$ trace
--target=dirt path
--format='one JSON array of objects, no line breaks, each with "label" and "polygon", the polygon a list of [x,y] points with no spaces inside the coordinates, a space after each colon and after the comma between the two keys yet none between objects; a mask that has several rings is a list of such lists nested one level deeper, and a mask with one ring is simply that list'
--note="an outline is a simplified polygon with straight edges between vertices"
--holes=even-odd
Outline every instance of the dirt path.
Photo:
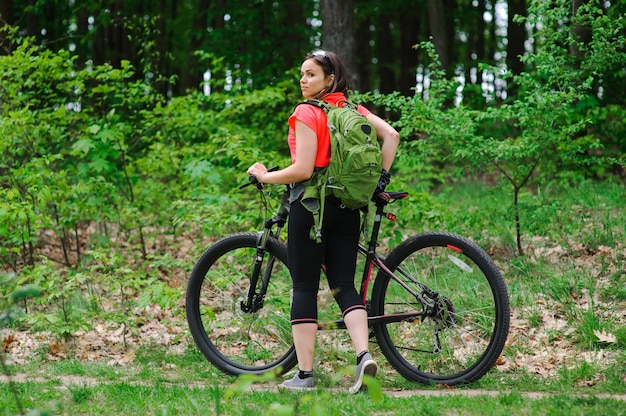
[{"label": "dirt path", "polygon": [[[499,391],[480,389],[453,389],[431,390],[419,390],[383,389],[383,393],[388,396],[401,398],[408,397],[434,397],[455,395],[472,397],[477,396],[483,396],[496,397],[500,395],[512,393],[512,391]],[[52,381],[58,381],[62,384],[60,388],[67,388],[71,386],[80,386],[93,387],[102,384],[110,384],[114,381],[103,381],[93,377],[77,376],[58,376],[46,378],[44,377],[32,377],[26,374],[15,374],[10,378],[14,383],[35,382],[42,383]],[[578,394],[579,397],[593,397],[601,399],[612,399],[626,402],[626,394],[617,394],[599,393],[597,394]],[[556,393],[532,392],[516,392],[527,398],[534,399],[539,399],[552,397]],[[249,389],[257,391],[275,391],[276,387],[272,385],[252,385]],[[188,388],[206,388],[213,387],[213,384],[208,384],[200,382],[186,383]],[[134,381],[127,382],[132,385],[139,385],[148,386],[150,383]],[[9,379],[6,375],[0,375],[0,383],[8,383]],[[346,389],[334,388],[330,388],[329,391],[341,392]],[[170,385],[177,385],[175,382]]]}]

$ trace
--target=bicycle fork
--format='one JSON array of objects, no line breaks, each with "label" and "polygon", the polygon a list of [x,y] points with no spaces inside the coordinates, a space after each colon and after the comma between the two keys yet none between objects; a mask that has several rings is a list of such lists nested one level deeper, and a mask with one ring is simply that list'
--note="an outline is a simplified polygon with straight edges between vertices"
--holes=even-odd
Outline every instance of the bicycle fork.
[{"label": "bicycle fork", "polygon": [[[276,257],[270,253],[261,280],[261,286],[259,292],[255,291],[260,277],[264,259],[268,252],[267,243],[270,236],[278,239],[286,222],[289,210],[290,209],[284,196],[277,216],[266,220],[264,225],[264,229],[259,234],[257,240],[255,258],[254,263],[250,277],[250,284],[247,295],[240,303],[241,310],[245,313],[254,313],[262,308],[269,283],[270,278]],[[273,226],[276,226],[276,232],[272,233]]]}]

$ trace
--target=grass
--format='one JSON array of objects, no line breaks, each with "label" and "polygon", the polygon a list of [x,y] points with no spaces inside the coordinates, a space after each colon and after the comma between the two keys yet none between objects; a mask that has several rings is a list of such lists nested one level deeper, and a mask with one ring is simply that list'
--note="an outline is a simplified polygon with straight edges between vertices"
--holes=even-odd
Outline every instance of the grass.
[{"label": "grass", "polygon": [[[225,390],[212,388],[188,388],[156,386],[147,387],[117,384],[80,389],[84,392],[78,400],[69,394],[61,400],[55,399],[51,412],[61,414],[97,415],[101,414],[116,415],[141,414],[168,415],[291,415],[295,414],[310,415],[344,414],[349,415],[398,414],[438,415],[445,414],[482,415],[486,414],[495,415],[525,414],[538,415],[586,415],[590,414],[615,415],[625,414],[619,408],[623,403],[608,399],[571,397],[559,394],[547,398],[529,399],[517,393],[488,396],[408,397],[403,398],[385,397],[379,400],[374,400],[367,396],[345,397],[322,391],[304,394],[287,393],[280,395],[268,392],[247,392],[224,399]],[[49,385],[44,389],[35,389],[42,386],[23,385],[24,393],[32,396],[55,390],[55,385]],[[98,400],[100,409],[108,409],[104,411],[94,408],[94,398]]]},{"label": "grass", "polygon": [[[371,350],[381,366],[376,382],[369,393],[351,396],[346,393],[353,358],[345,332],[331,332],[319,337],[317,352],[318,390],[303,395],[276,390],[277,380],[238,379],[221,374],[204,359],[185,332],[180,336],[185,347],[180,352],[145,341],[135,350],[132,364],[121,366],[70,358],[59,360],[50,358],[44,345],[27,364],[9,366],[12,373],[27,374],[30,381],[15,383],[24,408],[45,409],[51,414],[117,415],[128,414],[173,415],[241,414],[278,415],[354,414],[495,415],[523,414],[534,415],[626,415],[624,402],[604,395],[626,393],[626,249],[626,212],[622,209],[626,190],[623,184],[605,183],[582,183],[575,187],[552,186],[523,195],[523,206],[530,210],[522,215],[526,255],[516,257],[510,214],[505,190],[495,187],[485,191],[481,184],[465,183],[420,201],[420,209],[431,214],[420,216],[419,231],[448,229],[470,237],[486,248],[498,264],[507,283],[513,312],[511,334],[502,357],[503,363],[473,384],[449,390],[412,383],[399,376],[386,362],[374,343]],[[393,207],[400,219],[397,227],[389,232],[397,238],[407,230],[401,221],[418,218],[411,203]],[[0,391],[0,415],[17,415],[18,409],[12,394],[3,381]],[[599,331],[614,336],[614,341],[608,342],[598,337]],[[174,314],[170,323],[185,326],[181,316]],[[408,396],[394,394],[399,390],[412,394]]]},{"label": "grass", "polygon": [[[413,391],[415,395],[395,397],[392,390],[380,397],[373,391],[353,396],[346,393],[345,383],[328,374],[320,378],[318,384],[321,388],[313,392],[297,393],[278,391],[274,380],[260,380],[250,385],[251,379],[237,379],[219,374],[191,347],[183,355],[167,354],[159,346],[143,346],[137,353],[145,358],[136,361],[132,366],[114,367],[96,363],[83,363],[76,360],[32,363],[18,369],[32,376],[37,376],[37,381],[15,383],[25,409],[44,409],[53,414],[110,415],[147,414],[160,415],[222,415],[333,414],[368,415],[373,414],[422,414],[429,415],[452,414],[477,415],[543,414],[560,415],[583,415],[587,414],[626,415],[622,401],[598,397],[601,393],[621,388],[619,384],[613,386],[609,377],[595,389],[575,387],[578,380],[603,374],[597,366],[582,364],[577,368],[561,372],[557,379],[547,383],[523,371],[503,374],[495,370],[473,385],[442,392],[442,389],[412,384],[384,371],[380,381],[383,388],[401,388]],[[17,407],[8,389],[0,389],[0,401],[5,415],[17,414]],[[544,392],[548,394],[533,397],[523,396],[522,391]],[[476,389],[488,390],[491,394],[476,394]],[[69,375],[80,375],[82,378],[70,379]]]},{"label": "grass", "polygon": [[[318,390],[306,394],[279,391],[276,387],[278,380],[266,379],[237,378],[219,373],[191,345],[181,354],[169,353],[158,345],[144,345],[138,349],[136,361],[130,366],[116,366],[74,360],[52,361],[41,359],[22,366],[11,366],[12,371],[27,374],[31,381],[15,383],[24,409],[46,409],[50,414],[115,415],[141,414],[168,415],[250,414],[257,415],[301,414],[305,415],[328,414],[443,414],[494,415],[527,414],[576,415],[592,414],[625,415],[624,402],[601,396],[608,393],[624,394],[624,368],[615,367],[604,368],[600,365],[581,361],[574,368],[562,368],[555,378],[544,379],[523,370],[500,371],[493,370],[475,384],[448,390],[415,384],[404,380],[383,362],[378,380],[385,393],[380,396],[376,385],[367,393],[351,396],[346,393],[348,382],[347,376],[339,377],[333,372],[323,370],[317,380]],[[5,415],[17,414],[17,406],[8,388],[0,390],[0,404]],[[413,395],[396,397],[393,393],[400,390]],[[536,398],[520,392],[544,393]],[[374,347],[374,355],[382,361],[380,354]],[[626,354],[622,353],[621,362],[626,359]],[[516,354],[514,348],[506,354]],[[347,366],[343,373],[352,372]]]}]

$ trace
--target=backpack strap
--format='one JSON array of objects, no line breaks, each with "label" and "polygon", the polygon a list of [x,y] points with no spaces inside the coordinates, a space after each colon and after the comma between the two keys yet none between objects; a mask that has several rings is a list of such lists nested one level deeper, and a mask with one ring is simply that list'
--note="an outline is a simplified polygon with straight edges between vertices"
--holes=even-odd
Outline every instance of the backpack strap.
[{"label": "backpack strap", "polygon": [[322,171],[319,171],[314,173],[312,177],[307,181],[303,182],[305,189],[301,202],[305,209],[311,212],[313,216],[314,223],[310,230],[309,237],[319,243],[321,243],[322,231],[322,222],[326,199],[326,180]]},{"label": "backpack strap", "polygon": [[[303,183],[305,191],[301,201],[303,206],[313,214],[314,224],[310,231],[310,238],[318,243],[321,243],[322,232],[321,231],[327,192],[327,181],[324,174],[327,168],[324,168],[313,173],[311,178]],[[327,115],[332,105],[325,101],[317,99],[307,99],[299,104],[308,104],[323,109]],[[351,101],[343,100],[344,106],[356,109],[356,107]]]},{"label": "backpack strap", "polygon": [[326,114],[330,108],[331,104],[323,100],[317,99],[308,99],[303,101],[299,104],[308,104],[320,108],[325,111]]},{"label": "backpack strap", "polygon": [[[326,182],[324,175],[326,169],[324,168],[315,172],[310,179],[304,182],[305,191],[301,201],[303,206],[313,214],[314,224],[311,228],[309,237],[319,243],[321,243],[322,232],[322,221],[324,214],[324,210],[326,199]],[[330,108],[330,104],[322,100],[316,99],[307,99],[299,104],[308,104],[322,109],[327,115]]]},{"label": "backpack strap", "polygon": [[[312,105],[321,108],[327,112],[332,105],[324,100],[318,99],[307,99],[297,104],[303,104],[303,103]],[[357,105],[352,101],[346,98],[347,99],[342,99],[337,101],[336,106],[344,108],[342,107],[350,108],[357,111]],[[343,106],[338,105],[343,102]]]}]

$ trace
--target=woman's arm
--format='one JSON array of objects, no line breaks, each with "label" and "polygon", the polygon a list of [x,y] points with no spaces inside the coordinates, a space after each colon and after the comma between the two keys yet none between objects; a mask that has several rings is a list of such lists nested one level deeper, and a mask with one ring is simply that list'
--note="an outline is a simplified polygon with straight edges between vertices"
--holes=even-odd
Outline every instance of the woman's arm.
[{"label": "woman's arm", "polygon": [[271,172],[267,172],[267,168],[261,163],[255,163],[248,169],[247,173],[255,176],[261,183],[278,184],[286,184],[295,183],[307,180],[312,176],[317,152],[317,136],[314,130],[302,122],[296,121],[295,127],[296,143],[296,159],[294,163],[282,170]]},{"label": "woman's arm", "polygon": [[399,143],[399,133],[389,124],[381,118],[371,112],[365,117],[371,122],[375,129],[377,134],[377,137],[383,140],[382,149],[382,168],[389,171],[394,160]]}]

